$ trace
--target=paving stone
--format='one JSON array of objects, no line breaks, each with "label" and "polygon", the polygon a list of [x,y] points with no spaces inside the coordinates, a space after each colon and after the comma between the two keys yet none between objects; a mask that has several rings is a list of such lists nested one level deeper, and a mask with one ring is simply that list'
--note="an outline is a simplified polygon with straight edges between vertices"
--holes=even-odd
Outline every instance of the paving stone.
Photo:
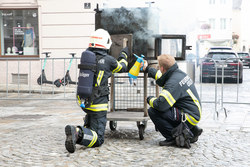
[{"label": "paving stone", "polygon": [[[211,113],[205,115],[200,125],[204,130],[198,141],[192,145],[191,149],[182,149],[174,147],[160,147],[158,143],[164,139],[159,132],[156,132],[153,123],[149,120],[144,136],[144,140],[139,140],[138,129],[135,122],[118,122],[118,127],[116,131],[111,131],[107,125],[105,137],[105,142],[100,148],[87,148],[77,145],[75,153],[69,154],[65,148],[64,144],[65,140],[64,127],[68,124],[82,124],[83,113],[75,106],[75,102],[35,101],[37,102],[22,102],[21,107],[14,107],[14,109],[9,105],[5,104],[6,107],[0,107],[0,143],[1,147],[0,158],[0,166],[13,166],[17,167],[21,166],[43,166],[47,167],[62,166],[95,166],[111,167],[122,166],[180,166],[190,167],[203,166],[216,166],[221,167],[238,166],[245,167],[250,166],[249,154],[250,142],[250,134],[248,129],[250,129],[249,111],[246,110],[241,112],[245,116],[239,116],[234,121],[233,116],[237,115],[236,111],[233,106],[229,111],[230,120],[223,120],[215,121]],[[23,115],[29,115],[30,119],[16,119],[12,122],[13,117],[7,117],[13,115]],[[34,107],[27,107],[30,103]],[[43,117],[38,117],[34,115],[43,115]],[[48,105],[42,104],[42,108],[39,103],[45,103]],[[234,122],[242,122],[240,125]],[[53,107],[51,106],[64,106],[62,107]],[[209,110],[205,108],[204,111]]]}]

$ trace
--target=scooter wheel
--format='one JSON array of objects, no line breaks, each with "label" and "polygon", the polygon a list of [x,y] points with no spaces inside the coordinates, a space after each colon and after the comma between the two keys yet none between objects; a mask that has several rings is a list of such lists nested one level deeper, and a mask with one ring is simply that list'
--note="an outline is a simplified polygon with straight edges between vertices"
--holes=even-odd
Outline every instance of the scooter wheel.
[{"label": "scooter wheel", "polygon": [[41,85],[41,75],[37,80],[38,85]]},{"label": "scooter wheel", "polygon": [[66,78],[64,81],[64,77],[61,81],[61,84],[64,86],[66,86],[68,81],[67,80]]},{"label": "scooter wheel", "polygon": [[56,85],[56,87],[60,87],[62,82],[60,81],[62,80],[58,79],[54,81],[54,85]]}]

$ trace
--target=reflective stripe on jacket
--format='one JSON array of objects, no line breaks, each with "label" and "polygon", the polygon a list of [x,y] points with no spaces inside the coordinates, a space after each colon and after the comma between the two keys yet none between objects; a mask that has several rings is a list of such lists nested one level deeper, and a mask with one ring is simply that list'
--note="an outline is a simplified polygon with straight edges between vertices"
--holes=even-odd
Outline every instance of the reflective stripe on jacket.
[{"label": "reflective stripe on jacket", "polygon": [[153,68],[149,68],[148,71],[148,76],[153,78],[156,79],[156,83],[163,88],[161,93],[160,93],[159,97],[154,97],[149,100],[149,105],[155,109],[160,112],[168,111],[171,107],[175,107],[179,109],[185,113],[186,117],[187,120],[190,124],[195,125],[200,121],[201,115],[201,106],[199,97],[197,91],[191,78],[185,73],[179,69],[177,64],[175,63],[167,72],[162,75],[160,71]]}]

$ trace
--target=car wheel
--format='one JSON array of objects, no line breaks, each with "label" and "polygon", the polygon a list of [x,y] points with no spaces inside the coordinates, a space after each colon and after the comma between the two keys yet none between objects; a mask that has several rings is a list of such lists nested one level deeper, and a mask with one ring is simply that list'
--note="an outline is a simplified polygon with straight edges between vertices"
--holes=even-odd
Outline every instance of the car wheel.
[{"label": "car wheel", "polygon": [[243,82],[243,78],[242,76],[239,80],[239,83],[242,83]]}]

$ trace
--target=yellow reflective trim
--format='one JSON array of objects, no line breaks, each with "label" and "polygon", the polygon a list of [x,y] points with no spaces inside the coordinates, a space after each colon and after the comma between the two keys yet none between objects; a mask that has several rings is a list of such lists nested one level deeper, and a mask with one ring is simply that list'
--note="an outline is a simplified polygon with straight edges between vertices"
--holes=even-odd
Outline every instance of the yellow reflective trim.
[{"label": "yellow reflective trim", "polygon": [[155,80],[159,79],[162,75],[161,71],[159,69],[156,73],[155,78]]},{"label": "yellow reflective trim", "polygon": [[120,71],[122,69],[122,65],[118,62],[117,61],[117,65],[116,69],[113,70],[112,73],[116,73]]},{"label": "yellow reflective trim", "polygon": [[103,77],[104,73],[104,71],[100,70],[97,78],[97,84],[96,82],[95,86],[99,86]]},{"label": "yellow reflective trim", "polygon": [[187,91],[187,92],[191,97],[198,108],[200,116],[200,120],[201,118],[201,108],[200,104],[198,100],[189,88]]},{"label": "yellow reflective trim", "polygon": [[173,106],[176,101],[173,97],[169,91],[165,90],[164,89],[160,95],[161,96],[163,96],[172,108],[172,106]]},{"label": "yellow reflective trim", "polygon": [[127,60],[127,54],[123,52],[122,53],[126,58]]},{"label": "yellow reflective trim", "polygon": [[78,100],[78,104],[81,105],[81,100],[79,96],[80,95],[77,96]]},{"label": "yellow reflective trim", "polygon": [[128,66],[128,62],[124,59],[121,59],[119,62],[119,63],[123,63],[127,66]]},{"label": "yellow reflective trim", "polygon": [[88,110],[95,111],[99,112],[97,111],[107,111],[108,109],[108,104],[97,104],[93,105],[94,104],[90,105],[90,107],[85,109],[87,109]]},{"label": "yellow reflective trim", "polygon": [[91,147],[95,144],[97,140],[97,136],[96,132],[91,130],[92,134],[93,134],[93,138],[89,145],[86,147]]},{"label": "yellow reflective trim", "polygon": [[186,113],[185,114],[186,118],[189,123],[195,126],[195,124],[196,126],[198,122],[199,121],[195,120],[195,118],[194,118],[190,115]]},{"label": "yellow reflective trim", "polygon": [[152,108],[154,108],[153,105],[154,100],[158,99],[155,97],[154,97],[150,99],[149,104]]}]

